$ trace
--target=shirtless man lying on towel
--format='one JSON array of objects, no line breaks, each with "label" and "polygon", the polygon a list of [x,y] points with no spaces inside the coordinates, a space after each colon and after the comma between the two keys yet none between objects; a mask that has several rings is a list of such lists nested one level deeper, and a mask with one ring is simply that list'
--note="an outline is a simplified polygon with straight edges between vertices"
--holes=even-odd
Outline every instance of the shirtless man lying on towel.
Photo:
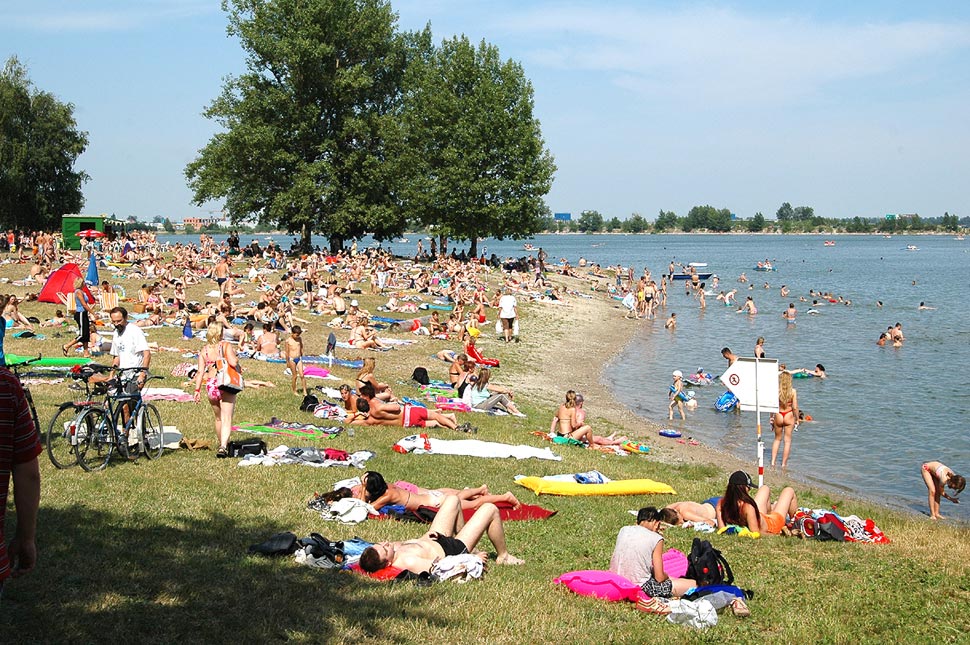
[{"label": "shirtless man lying on towel", "polygon": [[429,531],[417,539],[400,542],[383,542],[365,549],[359,561],[360,567],[366,572],[375,572],[389,565],[418,574],[429,571],[436,561],[446,556],[472,553],[486,563],[488,557],[486,553],[474,550],[483,535],[487,534],[497,553],[496,563],[515,566],[525,562],[511,555],[507,550],[504,529],[497,507],[490,503],[483,504],[468,521],[464,522],[459,499],[453,495],[448,495],[442,502]]}]

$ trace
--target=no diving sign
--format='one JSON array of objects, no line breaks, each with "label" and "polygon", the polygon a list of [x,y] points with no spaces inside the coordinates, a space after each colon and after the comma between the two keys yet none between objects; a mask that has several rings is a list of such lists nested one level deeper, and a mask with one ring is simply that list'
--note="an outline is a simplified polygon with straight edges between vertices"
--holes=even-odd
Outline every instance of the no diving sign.
[{"label": "no diving sign", "polygon": [[722,382],[738,398],[742,411],[778,412],[778,393],[779,389],[778,376],[778,361],[774,359],[739,358],[719,377]]}]

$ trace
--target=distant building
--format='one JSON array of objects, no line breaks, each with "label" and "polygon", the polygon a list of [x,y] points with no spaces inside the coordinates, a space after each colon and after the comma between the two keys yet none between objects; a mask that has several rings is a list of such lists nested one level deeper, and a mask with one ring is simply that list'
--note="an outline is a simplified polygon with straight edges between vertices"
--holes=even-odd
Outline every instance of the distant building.
[{"label": "distant building", "polygon": [[183,219],[183,228],[186,226],[190,226],[197,230],[210,226],[220,224],[221,220],[217,218],[203,218],[189,217]]}]

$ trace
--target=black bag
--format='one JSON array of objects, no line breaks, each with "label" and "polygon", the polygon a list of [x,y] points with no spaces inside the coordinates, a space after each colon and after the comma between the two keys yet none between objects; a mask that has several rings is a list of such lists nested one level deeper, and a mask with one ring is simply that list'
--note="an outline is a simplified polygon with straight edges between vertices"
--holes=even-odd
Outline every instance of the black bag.
[{"label": "black bag", "polygon": [[265,542],[258,544],[251,545],[248,549],[248,553],[269,556],[278,556],[289,555],[295,552],[297,545],[297,539],[296,535],[290,532],[284,532],[275,534]]},{"label": "black bag", "polygon": [[715,549],[709,541],[694,537],[691,549],[688,559],[688,566],[686,577],[695,580],[698,587],[722,584],[732,585],[734,581],[733,573],[728,563],[719,550]]},{"label": "black bag", "polygon": [[333,564],[335,567],[343,564],[345,557],[343,549],[343,542],[334,542],[318,533],[313,533],[308,537],[300,538],[296,543],[302,547],[309,547],[308,553],[315,558],[324,558]]},{"label": "black bag", "polygon": [[267,446],[265,442],[259,439],[253,438],[236,441],[230,441],[227,445],[227,449],[230,457],[243,457],[251,454],[255,455],[267,453]]},{"label": "black bag", "polygon": [[422,385],[428,385],[430,381],[427,369],[424,367],[416,367],[413,371],[411,378],[418,383]]},{"label": "black bag", "polygon": [[307,394],[303,399],[300,406],[300,410],[312,413],[315,407],[319,404],[319,400],[315,395]]}]

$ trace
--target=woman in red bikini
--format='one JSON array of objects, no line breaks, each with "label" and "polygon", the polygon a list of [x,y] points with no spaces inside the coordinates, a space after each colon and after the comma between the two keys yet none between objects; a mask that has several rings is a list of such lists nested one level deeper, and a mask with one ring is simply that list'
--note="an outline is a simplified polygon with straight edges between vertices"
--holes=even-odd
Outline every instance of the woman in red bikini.
[{"label": "woman in red bikini", "polygon": [[782,458],[782,469],[786,468],[790,452],[792,433],[797,423],[798,415],[797,391],[792,387],[792,374],[782,371],[779,375],[779,411],[773,415],[771,421],[775,436],[772,447],[771,467],[775,466],[779,445],[784,437],[784,446]]}]

